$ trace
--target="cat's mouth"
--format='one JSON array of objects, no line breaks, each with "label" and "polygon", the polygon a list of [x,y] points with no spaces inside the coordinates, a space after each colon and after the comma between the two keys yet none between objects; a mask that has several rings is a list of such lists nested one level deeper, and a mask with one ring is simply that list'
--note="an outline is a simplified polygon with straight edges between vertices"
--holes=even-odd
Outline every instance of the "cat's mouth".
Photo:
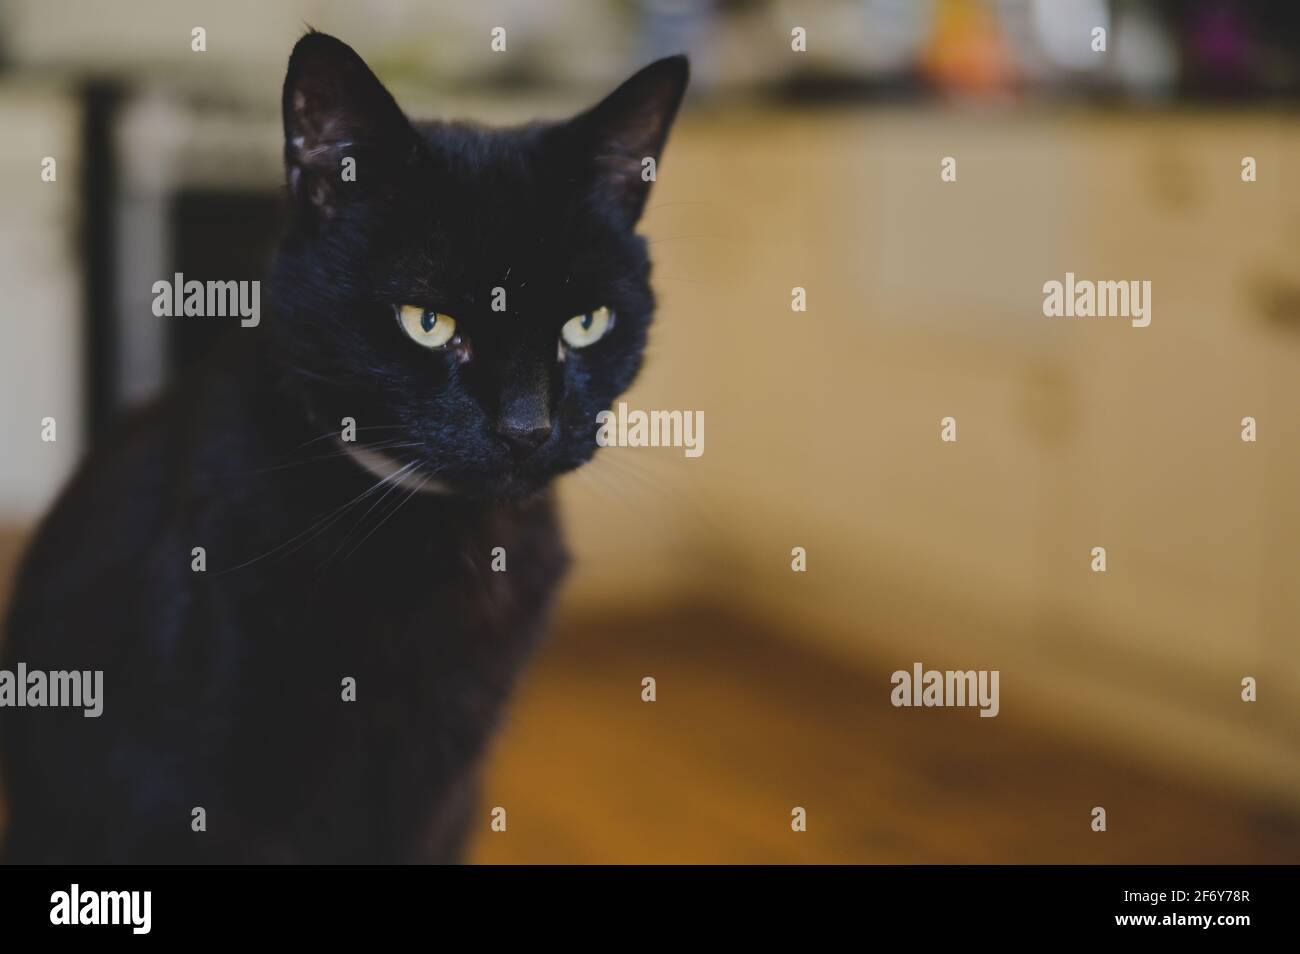
[{"label": "cat's mouth", "polygon": [[501,500],[515,500],[528,498],[544,490],[549,480],[513,471],[474,481],[473,487],[459,487],[448,480],[433,476],[428,469],[416,461],[403,460],[391,453],[340,440],[339,442],[350,459],[368,473],[380,480],[382,484],[416,493],[430,495],[453,495]]},{"label": "cat's mouth", "polygon": [[385,484],[419,493],[432,494],[452,494],[456,491],[443,480],[431,476],[421,469],[417,462],[404,462],[387,453],[345,441],[340,442],[348,456],[362,468]]}]

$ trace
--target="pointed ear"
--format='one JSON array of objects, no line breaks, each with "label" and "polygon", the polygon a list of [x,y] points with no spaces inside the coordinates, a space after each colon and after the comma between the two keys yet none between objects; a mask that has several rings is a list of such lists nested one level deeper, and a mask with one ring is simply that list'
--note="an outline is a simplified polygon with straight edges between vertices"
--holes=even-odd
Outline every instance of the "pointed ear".
[{"label": "pointed ear", "polygon": [[653,179],[650,170],[656,166],[685,91],[689,75],[688,60],[683,54],[657,61],[642,69],[596,106],[572,120],[579,136],[579,147],[589,156],[592,193],[598,201],[611,203],[629,227],[634,226],[642,213]]},{"label": "pointed ear", "polygon": [[396,102],[355,51],[332,36],[312,32],[298,41],[290,57],[282,98],[287,181],[299,209],[314,217],[331,217],[347,202],[394,194],[401,171],[417,156],[420,140]]}]

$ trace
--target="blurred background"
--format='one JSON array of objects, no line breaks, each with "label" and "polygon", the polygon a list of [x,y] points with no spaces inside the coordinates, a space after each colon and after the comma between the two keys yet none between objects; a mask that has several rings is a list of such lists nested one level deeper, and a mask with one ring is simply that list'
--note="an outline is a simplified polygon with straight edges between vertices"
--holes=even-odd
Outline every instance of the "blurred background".
[{"label": "blurred background", "polygon": [[[258,279],[281,223],[279,88],[289,49],[308,24],[353,44],[412,115],[505,122],[577,112],[654,56],[691,54],[694,86],[662,162],[643,228],[652,244],[660,312],[631,408],[704,410],[706,453],[611,448],[560,486],[575,560],[551,641],[524,680],[490,763],[474,860],[493,862],[1271,862],[1300,860],[1300,400],[1300,116],[1300,8],[1277,2],[1066,0],[741,0],[252,2],[0,1],[0,419],[0,602],[25,540],[71,469],[124,409],[151,398],[238,323],[171,322],[151,315],[152,283],[177,271],[196,279]],[[1070,271],[1082,278],[1152,281],[1152,325],[1044,319],[1042,285]],[[890,674],[920,661],[928,668],[1001,670],[1001,713],[891,707]],[[489,833],[488,810],[508,808],[508,832]],[[1108,548],[1108,573],[1090,572],[1092,546]],[[45,415],[58,418],[58,443],[38,440]],[[957,418],[958,442],[939,442],[942,417]],[[1258,419],[1258,443],[1240,441],[1242,417]],[[1092,807],[1107,808],[1108,832],[1090,831]],[[940,182],[940,159],[957,159],[957,182]],[[1240,701],[1244,677],[1258,679],[1259,702]],[[793,546],[807,548],[807,573],[791,572]],[[57,182],[40,181],[43,157],[57,158]],[[794,806],[808,811],[808,831],[790,831]],[[657,679],[658,701],[641,702],[643,677]],[[507,28],[507,53],[488,47],[496,26]],[[1241,181],[1244,156],[1258,161],[1258,182]],[[807,312],[791,312],[793,287],[807,289]],[[207,52],[190,50],[196,26],[206,29]],[[794,28],[806,30],[806,53],[790,49]],[[1106,29],[1106,53],[1092,50],[1094,27]]]}]

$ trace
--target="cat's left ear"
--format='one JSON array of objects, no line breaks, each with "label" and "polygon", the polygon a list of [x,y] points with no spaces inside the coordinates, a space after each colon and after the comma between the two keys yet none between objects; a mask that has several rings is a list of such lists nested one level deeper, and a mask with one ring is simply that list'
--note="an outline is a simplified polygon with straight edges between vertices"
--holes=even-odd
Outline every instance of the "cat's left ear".
[{"label": "cat's left ear", "polygon": [[327,34],[310,32],[299,41],[291,54],[282,96],[286,172],[289,186],[300,209],[308,214],[330,218],[347,202],[391,196],[399,190],[401,171],[413,161],[419,148],[418,135],[387,90],[352,47]]},{"label": "cat's left ear", "polygon": [[579,145],[590,161],[591,186],[598,201],[612,204],[630,228],[635,225],[643,210],[660,156],[687,86],[689,71],[687,56],[679,55],[657,61],[639,71],[596,106],[574,119],[570,125],[577,132]]}]

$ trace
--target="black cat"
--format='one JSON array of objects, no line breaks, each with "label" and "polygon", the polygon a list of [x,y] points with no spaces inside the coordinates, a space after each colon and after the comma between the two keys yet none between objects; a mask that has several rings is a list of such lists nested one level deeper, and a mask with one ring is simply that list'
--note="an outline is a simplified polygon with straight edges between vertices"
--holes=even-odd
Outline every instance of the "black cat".
[{"label": "black cat", "polygon": [[[345,862],[457,860],[470,825],[490,822],[475,802],[475,771],[513,681],[537,640],[566,560],[548,490],[550,480],[593,456],[598,413],[630,384],[640,364],[653,304],[645,243],[633,233],[648,194],[647,159],[659,156],[688,80],[683,56],[644,68],[596,107],[570,120],[496,131],[461,123],[412,124],[353,49],[332,37],[311,32],[293,50],[283,93],[286,165],[294,219],[270,273],[271,320],[231,334],[231,343],[90,459],[49,514],[25,561],[8,624],[4,668],[103,670],[103,714],[85,719],[80,709],[0,708],[10,819],[5,855],[12,862]],[[346,417],[355,420],[356,442],[343,441]]]}]

